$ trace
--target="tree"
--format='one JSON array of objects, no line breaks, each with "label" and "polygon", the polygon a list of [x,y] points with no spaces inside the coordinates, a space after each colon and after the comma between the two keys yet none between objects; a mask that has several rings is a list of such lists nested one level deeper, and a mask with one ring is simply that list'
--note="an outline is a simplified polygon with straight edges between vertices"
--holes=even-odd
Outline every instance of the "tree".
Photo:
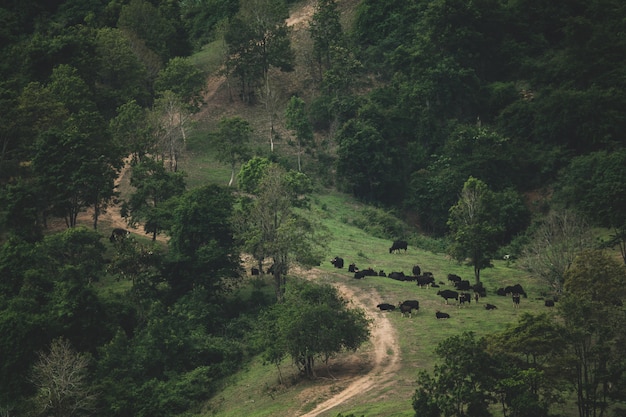
[{"label": "tree", "polygon": [[153,108],[149,116],[150,123],[157,148],[163,160],[168,160],[169,171],[176,172],[178,168],[178,159],[182,154],[186,145],[187,128],[190,116],[189,106],[182,102],[180,97],[171,91],[168,90],[163,92],[159,98],[155,101]]},{"label": "tree", "polygon": [[527,271],[545,281],[556,294],[561,293],[566,274],[578,254],[585,249],[591,247],[592,241],[590,230],[585,221],[574,213],[566,211],[551,211],[543,220],[530,234],[530,242],[525,248],[522,255],[521,263]]},{"label": "tree", "polygon": [[49,353],[39,353],[39,359],[33,369],[32,380],[37,389],[37,395],[33,400],[35,407],[39,410],[37,415],[60,417],[67,417],[88,415],[96,411],[96,395],[89,383],[88,376],[89,361],[86,355],[75,352],[67,340],[60,338],[52,341]]},{"label": "tree", "polygon": [[98,113],[80,111],[69,118],[62,130],[49,131],[39,137],[36,147],[36,153],[33,159],[33,170],[54,214],[65,217],[67,227],[74,227],[79,213],[89,206],[94,206],[94,228],[97,228],[98,216],[104,210],[114,195],[114,182],[121,165],[121,157],[111,141],[103,119]]},{"label": "tree", "polygon": [[461,262],[469,257],[469,264],[474,266],[474,271],[476,283],[480,283],[480,270],[491,265],[491,260],[497,247],[496,237],[502,232],[501,227],[497,222],[491,207],[493,196],[485,183],[471,176],[465,183],[458,202],[450,210],[448,224],[453,242],[450,249],[452,256]]},{"label": "tree", "polygon": [[235,167],[238,162],[242,162],[247,159],[249,152],[249,144],[251,137],[252,129],[249,122],[239,117],[234,117],[230,118],[224,118],[220,120],[217,132],[211,135],[211,139],[216,149],[216,157],[221,161],[229,164],[231,168],[231,176],[228,185],[230,187],[234,181],[235,175]]},{"label": "tree", "polygon": [[150,135],[150,128],[147,120],[148,115],[145,109],[138,105],[137,101],[133,100],[124,104],[117,108],[116,116],[110,120],[109,124],[112,135],[118,146],[124,149],[124,155],[130,154],[132,162],[136,164],[141,162],[146,155],[154,151],[154,142],[155,138]]},{"label": "tree", "polygon": [[621,290],[626,282],[626,272],[621,264],[608,254],[601,251],[584,251],[576,257],[570,269],[565,273],[564,292],[563,298],[559,303],[559,312],[566,330],[567,363],[569,371],[566,375],[576,392],[579,417],[589,417],[602,416],[607,411],[610,398],[624,400],[624,388],[621,384],[626,367],[623,358],[626,353],[624,343],[625,319],[623,310],[615,310],[615,301],[613,295]]},{"label": "tree", "polygon": [[335,0],[319,0],[315,6],[315,10],[310,22],[309,27],[310,36],[313,41],[313,53],[318,65],[320,80],[322,77],[324,70],[331,68],[334,62],[332,59],[332,46],[343,45],[343,33],[340,20],[340,17]]},{"label": "tree", "polygon": [[433,376],[424,371],[420,371],[418,377],[418,387],[413,398],[413,405],[417,416],[425,415],[434,417],[439,415],[460,417],[468,415],[475,416],[490,416],[488,409],[490,403],[496,402],[493,393],[498,374],[497,364],[486,351],[486,339],[479,339],[471,332],[465,332],[460,335],[450,337],[439,344],[435,351],[440,360],[434,367]]},{"label": "tree", "polygon": [[232,218],[234,200],[230,189],[214,185],[209,185],[189,191],[181,197],[174,211],[171,231],[169,264],[166,275],[169,283],[175,294],[179,295],[197,287],[205,288],[212,293],[228,287],[230,281],[240,276],[240,259],[235,240]]},{"label": "tree", "polygon": [[307,116],[304,100],[296,96],[292,96],[285,111],[286,123],[286,127],[294,132],[296,140],[298,171],[301,172],[301,157],[302,151],[313,144],[313,132],[311,124]]},{"label": "tree", "polygon": [[240,223],[240,238],[249,252],[253,254],[260,264],[264,259],[272,258],[275,292],[278,300],[282,300],[286,282],[286,275],[292,260],[304,266],[318,265],[323,257],[326,240],[326,233],[323,227],[312,219],[297,213],[293,208],[293,202],[296,197],[294,190],[288,185],[285,171],[277,165],[270,165],[260,180],[256,197],[250,204],[245,206]]},{"label": "tree", "polygon": [[183,194],[185,190],[184,174],[177,172],[168,172],[160,161],[146,159],[132,168],[130,183],[135,189],[128,201],[122,205],[122,215],[127,218],[129,225],[134,226],[140,223],[144,223],[144,232],[152,234],[152,240],[156,240],[157,234],[162,230],[170,229],[172,216],[171,207],[167,205],[167,201]]},{"label": "tree", "polygon": [[289,355],[304,375],[308,377],[316,377],[314,366],[316,359],[321,359],[326,365],[333,356],[343,351],[354,351],[369,339],[369,330],[370,320],[367,319],[364,311],[348,307],[348,301],[340,297],[336,289],[328,284],[320,285],[303,281],[291,281],[286,290],[283,302],[275,305],[262,317],[259,335],[268,360],[278,366],[284,355]]},{"label": "tree", "polygon": [[626,214],[626,184],[624,180],[626,176],[626,151],[622,150],[614,152],[600,151],[574,158],[567,168],[563,170],[559,178],[554,198],[567,208],[575,211],[586,218],[593,224],[612,229],[611,239],[606,243],[610,246],[619,246],[624,263],[626,263]]},{"label": "tree", "polygon": [[202,102],[202,93],[206,83],[205,76],[187,57],[175,57],[166,63],[165,68],[160,71],[155,82],[155,90],[158,92],[172,91],[180,98],[182,102],[188,104],[191,111],[198,110]]}]

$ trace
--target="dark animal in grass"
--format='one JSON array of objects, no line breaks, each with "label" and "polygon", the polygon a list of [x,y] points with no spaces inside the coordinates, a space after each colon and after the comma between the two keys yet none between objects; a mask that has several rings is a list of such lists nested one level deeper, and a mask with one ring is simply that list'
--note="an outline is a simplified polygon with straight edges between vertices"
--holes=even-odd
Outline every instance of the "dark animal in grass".
[{"label": "dark animal in grass", "polygon": [[110,242],[112,243],[120,240],[127,237],[130,233],[130,232],[125,229],[121,228],[114,228],[109,238]]},{"label": "dark animal in grass", "polygon": [[457,290],[462,291],[468,291],[472,289],[471,285],[469,281],[470,280],[462,280],[454,283],[454,286]]},{"label": "dark animal in grass", "polygon": [[412,310],[418,311],[419,309],[419,304],[418,300],[406,300],[402,302],[398,306],[403,316],[407,314],[408,313],[411,317],[412,315]]},{"label": "dark animal in grass", "polygon": [[512,300],[515,308],[519,308],[520,304],[520,294],[516,293],[515,292],[512,296]]},{"label": "dark animal in grass", "polygon": [[554,307],[555,305],[555,304],[554,300],[545,300],[544,306],[545,305],[547,307]]},{"label": "dark animal in grass", "polygon": [[417,285],[423,288],[424,287],[429,287],[429,286],[434,284],[435,280],[433,276],[431,275],[421,275],[416,277]]},{"label": "dark animal in grass", "polygon": [[525,298],[527,298],[527,294],[524,290],[522,286],[519,284],[514,284],[516,285],[504,287],[504,290],[506,294],[519,294]]},{"label": "dark animal in grass", "polygon": [[497,289],[496,294],[500,296],[506,296],[506,292],[504,287],[503,289],[502,287]]},{"label": "dark animal in grass", "polygon": [[462,279],[461,277],[455,274],[448,274],[447,279],[448,277],[448,280],[454,283],[461,281]]},{"label": "dark animal in grass", "polygon": [[488,303],[484,305],[484,308],[487,310],[493,310],[497,309],[497,306]]},{"label": "dark animal in grass", "polygon": [[401,250],[407,251],[408,247],[408,243],[406,241],[400,240],[396,240],[389,249],[389,253],[398,252]]},{"label": "dark animal in grass", "polygon": [[378,276],[383,277],[387,277],[387,274],[383,271],[385,270],[380,270],[378,274]]},{"label": "dark animal in grass", "polygon": [[484,288],[484,286],[482,282],[478,282],[472,286],[473,291],[480,297],[486,297],[487,293],[486,288]]},{"label": "dark animal in grass", "polygon": [[334,257],[330,262],[335,268],[339,268],[340,269],[344,267],[344,259],[339,257]]},{"label": "dark animal in grass", "polygon": [[380,303],[382,304],[378,304],[377,307],[378,308],[382,311],[394,311],[396,307],[395,305],[387,303]]},{"label": "dark animal in grass", "polygon": [[439,295],[445,299],[447,305],[449,299],[453,299],[458,300],[459,294],[458,292],[450,290],[439,290],[436,295]]},{"label": "dark animal in grass", "polygon": [[365,271],[356,271],[354,274],[354,278],[357,279],[361,279],[368,275],[366,273]]},{"label": "dark animal in grass", "polygon": [[402,272],[394,272],[396,271],[392,272],[387,276],[390,278],[396,280],[404,281],[405,279],[405,274]]},{"label": "dark animal in grass", "polygon": [[377,276],[378,274],[370,267],[371,268],[364,269],[359,272],[363,272],[365,276]]},{"label": "dark animal in grass", "polygon": [[460,305],[462,305],[466,303],[469,304],[471,303],[471,295],[468,293],[461,293],[459,297],[459,301]]},{"label": "dark animal in grass", "polygon": [[358,271],[358,269],[355,264],[356,263],[351,263],[348,267],[348,272],[353,272],[353,273]]},{"label": "dark animal in grass", "polygon": [[421,269],[419,265],[414,265],[412,269],[412,271],[413,275],[417,276],[421,275]]},{"label": "dark animal in grass", "polygon": [[450,318],[450,316],[449,314],[444,312],[436,311],[436,318],[439,319],[446,319]]}]

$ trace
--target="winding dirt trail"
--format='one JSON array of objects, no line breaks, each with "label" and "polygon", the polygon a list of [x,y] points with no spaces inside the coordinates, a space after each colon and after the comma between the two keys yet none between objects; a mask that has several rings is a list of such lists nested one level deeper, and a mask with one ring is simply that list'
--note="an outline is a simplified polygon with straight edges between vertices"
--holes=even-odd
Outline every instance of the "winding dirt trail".
[{"label": "winding dirt trail", "polygon": [[397,333],[385,313],[377,310],[375,301],[380,299],[376,291],[372,289],[368,292],[342,284],[335,285],[343,297],[351,301],[357,307],[361,308],[367,312],[368,318],[373,319],[370,338],[371,346],[368,357],[371,368],[366,374],[354,378],[346,388],[316,406],[312,411],[300,415],[300,417],[315,417],[365,393],[375,387],[379,389],[393,383],[394,377],[400,366],[400,351]]}]

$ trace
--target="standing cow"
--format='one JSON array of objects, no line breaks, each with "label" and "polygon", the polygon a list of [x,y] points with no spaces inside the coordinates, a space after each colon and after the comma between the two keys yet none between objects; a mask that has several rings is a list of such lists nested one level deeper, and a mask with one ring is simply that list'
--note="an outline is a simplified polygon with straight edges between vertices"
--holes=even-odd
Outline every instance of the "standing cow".
[{"label": "standing cow", "polygon": [[344,267],[344,259],[336,256],[335,258],[330,261],[330,262],[335,268],[339,268],[340,269]]},{"label": "standing cow", "polygon": [[401,250],[407,251],[408,247],[408,243],[406,241],[400,240],[396,240],[389,249],[389,253],[398,252]]}]

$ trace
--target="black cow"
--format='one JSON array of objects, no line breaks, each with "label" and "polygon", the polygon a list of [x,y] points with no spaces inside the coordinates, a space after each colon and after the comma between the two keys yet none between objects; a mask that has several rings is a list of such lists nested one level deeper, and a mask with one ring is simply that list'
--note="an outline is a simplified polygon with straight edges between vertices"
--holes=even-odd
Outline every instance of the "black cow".
[{"label": "black cow", "polygon": [[515,292],[512,296],[512,298],[514,305],[515,308],[519,308],[520,304],[520,294],[516,293]]},{"label": "black cow", "polygon": [[414,265],[412,269],[412,271],[413,275],[417,276],[421,275],[421,269],[419,265]]},{"label": "black cow", "polygon": [[474,293],[480,297],[485,297],[487,296],[487,292],[482,282],[478,282],[478,283],[472,286]]},{"label": "black cow", "polygon": [[449,299],[453,299],[458,300],[459,294],[458,292],[450,290],[441,290],[436,293],[441,296],[445,299],[447,305]]},{"label": "black cow", "polygon": [[412,307],[413,309],[418,310],[419,310],[419,301],[417,300],[406,300],[398,304],[403,305],[408,305]]},{"label": "black cow", "polygon": [[403,272],[394,272],[396,271],[392,272],[387,276],[390,278],[396,280],[404,281],[406,276],[405,275]]},{"label": "black cow", "polygon": [[378,304],[377,307],[378,308],[382,311],[394,311],[396,307],[392,304],[386,303],[380,303],[382,304]]},{"label": "black cow", "polygon": [[336,268],[340,268],[340,269],[344,267],[344,259],[339,257],[336,257],[329,262]]},{"label": "black cow", "polygon": [[545,300],[545,303],[544,303],[546,307],[554,307],[555,305],[555,304],[554,300]]},{"label": "black cow", "polygon": [[364,276],[377,276],[377,273],[372,269],[374,268],[369,267],[369,268],[359,271],[364,273]]},{"label": "black cow", "polygon": [[431,275],[421,275],[416,277],[417,285],[423,288],[425,286],[427,287],[434,284],[435,281],[433,276]]},{"label": "black cow", "polygon": [[459,301],[460,305],[462,305],[466,303],[470,304],[471,302],[471,294],[467,293],[461,293],[459,297]]},{"label": "black cow", "polygon": [[260,275],[260,270],[258,268],[252,267],[251,270],[251,275],[255,276],[256,275]]},{"label": "black cow", "polygon": [[111,243],[118,241],[126,237],[131,233],[125,229],[121,228],[114,228],[109,239]]},{"label": "black cow", "polygon": [[493,310],[497,309],[497,306],[488,303],[484,305],[484,308],[487,310]]},{"label": "black cow", "polygon": [[411,317],[412,315],[412,310],[419,310],[419,304],[418,300],[406,300],[400,303],[399,302],[399,307],[402,314],[405,315],[408,313]]},{"label": "black cow", "polygon": [[378,276],[383,277],[387,277],[387,274],[383,271],[385,270],[380,270],[378,274]]},{"label": "black cow", "polygon": [[357,270],[354,274],[354,278],[357,279],[361,279],[367,276],[366,272],[364,271],[359,271]]},{"label": "black cow", "polygon": [[400,240],[396,240],[389,249],[389,253],[391,254],[395,251],[400,252],[398,251],[403,250],[406,252],[408,248],[408,244],[406,241]]},{"label": "black cow", "polygon": [[353,272],[353,273],[358,271],[358,269],[355,264],[356,263],[351,263],[348,267],[348,272]]},{"label": "black cow", "polygon": [[497,289],[496,294],[500,296],[506,296],[506,292],[504,287],[503,289],[502,287]]},{"label": "black cow", "polygon": [[516,285],[504,287],[504,290],[506,294],[517,294],[521,295],[525,298],[527,298],[527,294],[524,290],[522,286],[519,284],[514,284]]},{"label": "black cow", "polygon": [[455,274],[448,274],[448,280],[453,282],[454,283],[461,281],[462,279],[461,277]]},{"label": "black cow", "polygon": [[436,311],[436,318],[439,319],[446,319],[450,318],[450,316],[449,314],[444,312]]},{"label": "black cow", "polygon": [[472,287],[469,281],[470,280],[460,280],[462,281],[458,281],[454,282],[454,286],[457,290],[462,291],[468,291],[472,289]]}]

